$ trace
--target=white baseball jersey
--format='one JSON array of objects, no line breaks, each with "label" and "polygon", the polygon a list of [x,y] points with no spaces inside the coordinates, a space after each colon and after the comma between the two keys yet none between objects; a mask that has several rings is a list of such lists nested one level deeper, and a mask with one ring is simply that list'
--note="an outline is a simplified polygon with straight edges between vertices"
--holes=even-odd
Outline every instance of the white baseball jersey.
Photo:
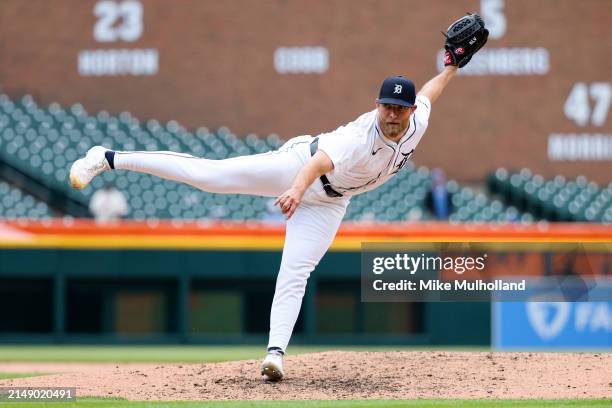
[{"label": "white baseball jersey", "polygon": [[431,109],[431,103],[427,97],[421,95],[416,98],[416,109],[409,121],[409,127],[398,143],[393,142],[383,136],[378,124],[378,111],[374,110],[364,114],[355,120],[331,132],[319,135],[318,148],[326,153],[334,164],[334,170],[327,174],[333,189],[346,196],[350,196],[372,190],[387,181],[401,170],[414,151],[426,130]]},{"label": "white baseball jersey", "polygon": [[[334,163],[334,170],[326,175],[335,191],[343,193],[343,197],[327,197],[320,180],[316,180],[308,189],[292,218],[288,220],[284,248],[270,318],[269,346],[286,350],[297,318],[308,278],[332,242],[344,215],[351,196],[373,189],[393,177],[406,163],[426,130],[432,103],[425,97],[421,96],[416,99],[417,108],[410,120],[410,127],[398,143],[392,142],[384,137],[379,129],[376,110],[367,113],[334,131],[319,136],[318,148],[324,151]],[[222,160],[210,160],[172,152],[116,152],[114,159],[114,168],[141,172],[185,183],[207,192],[249,194],[276,197],[290,188],[296,176],[304,165],[311,159],[310,144],[314,137],[306,135],[296,137],[288,141],[277,151]]]}]

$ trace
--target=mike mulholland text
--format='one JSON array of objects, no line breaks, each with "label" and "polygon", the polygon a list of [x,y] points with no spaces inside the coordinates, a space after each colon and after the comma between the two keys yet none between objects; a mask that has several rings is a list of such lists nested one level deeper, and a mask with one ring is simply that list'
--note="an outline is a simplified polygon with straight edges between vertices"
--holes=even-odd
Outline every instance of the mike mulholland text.
[{"label": "mike mulholland text", "polygon": [[375,280],[373,283],[373,289],[377,291],[383,291],[387,290],[396,291],[459,291],[457,290],[470,291],[525,291],[526,287],[526,281],[522,280],[517,282],[506,282],[500,279],[489,282],[481,280],[467,281],[469,280],[455,280],[451,282],[441,281],[437,279],[427,280],[421,280],[417,282],[403,279],[395,282],[385,282],[381,280]]}]

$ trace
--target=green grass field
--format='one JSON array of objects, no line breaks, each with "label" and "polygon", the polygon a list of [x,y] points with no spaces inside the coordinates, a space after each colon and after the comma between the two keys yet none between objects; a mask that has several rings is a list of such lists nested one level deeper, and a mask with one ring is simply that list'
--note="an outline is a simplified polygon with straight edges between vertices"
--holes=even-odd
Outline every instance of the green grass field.
[{"label": "green grass field", "polygon": [[[68,345],[20,346],[16,345],[10,346],[2,345],[0,349],[0,362],[18,361],[23,362],[100,362],[144,363],[149,362],[155,363],[162,362],[191,363],[230,361],[262,358],[265,352],[265,347],[245,346],[146,346],[139,345],[131,346],[76,346]],[[485,348],[461,348],[403,347],[378,347],[308,346],[293,346],[287,351],[292,355],[333,350],[364,351],[417,351],[440,350],[473,351],[489,351]]]},{"label": "green grass field", "polygon": [[36,376],[40,376],[47,375],[44,373],[18,373],[4,372],[0,372],[0,380],[4,379],[23,378],[31,377]]},{"label": "green grass field", "polygon": [[[11,403],[0,401],[0,407],[31,408],[37,407],[61,408],[75,407],[122,408],[183,408],[210,407],[227,408],[231,407],[246,408],[303,408],[307,407],[328,408],[341,408],[356,407],[360,408],[439,407],[443,408],[458,407],[474,408],[485,407],[612,407],[612,400],[425,400],[353,400],[331,401],[230,401],[208,402],[146,402],[130,401],[114,398],[103,399],[93,398],[83,398],[71,403],[61,402],[49,402],[45,404],[38,402],[23,402]],[[0,346],[0,364],[10,362],[102,362],[143,363],[147,362],[186,363],[215,362],[247,359],[258,359],[262,357],[263,347],[230,346],[47,346]],[[291,354],[297,354],[332,350],[375,351],[401,350],[406,351],[449,350],[449,348],[413,347],[312,347],[294,346],[289,350]],[[25,377],[39,374],[0,372],[0,379]],[[456,348],[455,350],[487,351],[483,348]]]}]

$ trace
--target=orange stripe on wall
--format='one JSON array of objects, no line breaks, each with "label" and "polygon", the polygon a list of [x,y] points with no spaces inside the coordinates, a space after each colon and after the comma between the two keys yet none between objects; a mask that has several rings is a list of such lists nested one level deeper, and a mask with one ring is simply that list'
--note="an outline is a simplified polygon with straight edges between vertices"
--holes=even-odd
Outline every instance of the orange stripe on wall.
[{"label": "orange stripe on wall", "polygon": [[[18,221],[0,222],[0,226],[20,234],[0,234],[0,248],[50,248],[67,249],[71,248],[96,249],[214,249],[281,250],[284,242],[284,226],[259,223],[230,223],[226,222],[204,223],[163,221],[154,223],[130,221],[101,225],[89,220],[80,220],[65,224],[61,219],[49,222],[33,221]],[[359,251],[363,242],[571,242],[612,243],[612,227],[602,225],[584,224],[515,225],[509,224],[453,225],[445,223],[424,223],[352,224],[343,224],[331,248],[338,251]]]}]

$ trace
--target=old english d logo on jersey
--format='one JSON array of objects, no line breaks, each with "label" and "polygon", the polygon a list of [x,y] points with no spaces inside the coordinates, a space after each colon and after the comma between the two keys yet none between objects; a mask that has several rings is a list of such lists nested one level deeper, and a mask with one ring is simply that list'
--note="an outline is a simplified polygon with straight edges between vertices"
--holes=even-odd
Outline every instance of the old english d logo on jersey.
[{"label": "old english d logo on jersey", "polygon": [[[335,164],[334,171],[327,174],[329,183],[335,191],[350,197],[373,189],[394,177],[408,162],[426,130],[430,111],[430,102],[425,96],[417,96],[415,101],[417,108],[411,116],[409,127],[397,142],[385,137],[379,127],[379,121],[378,110],[373,110],[362,115],[352,122],[340,127],[335,131],[320,135],[318,141],[318,148],[325,151]],[[387,90],[387,95],[393,94],[396,85],[403,85],[398,81],[389,83]],[[402,86],[401,92],[406,93],[409,88]]]},{"label": "old english d logo on jersey", "polygon": [[410,158],[414,151],[414,149],[413,149],[407,153],[405,153],[399,152],[402,157],[401,161],[396,165],[392,174],[394,174],[400,171],[406,163],[409,158]]}]

